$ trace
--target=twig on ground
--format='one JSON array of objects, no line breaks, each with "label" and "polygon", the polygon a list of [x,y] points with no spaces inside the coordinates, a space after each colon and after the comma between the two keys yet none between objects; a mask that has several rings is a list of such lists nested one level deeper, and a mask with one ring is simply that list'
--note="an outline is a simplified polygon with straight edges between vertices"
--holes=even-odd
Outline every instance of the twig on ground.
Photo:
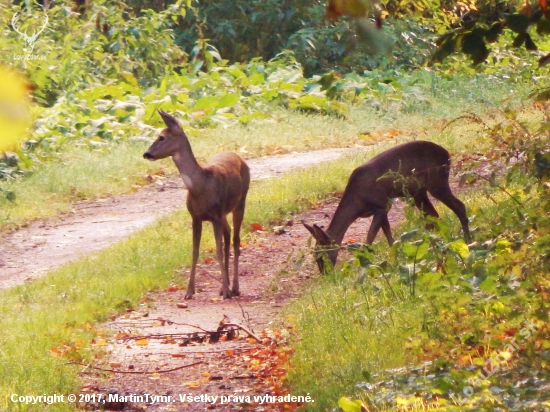
[{"label": "twig on ground", "polygon": [[221,325],[218,329],[218,331],[226,327],[235,327],[242,330],[259,343],[262,343],[262,340],[257,337],[256,335],[246,328],[241,325],[234,323],[228,323]]},{"label": "twig on ground", "polygon": [[83,366],[85,366],[85,369],[88,368],[105,372],[117,373],[126,374],[145,374],[166,373],[171,372],[182,369],[198,365],[198,364],[202,364],[205,362],[201,361],[190,364],[170,369],[153,371],[127,371],[117,370],[106,368],[102,368],[87,364],[76,362],[70,362],[67,363],[69,364]]}]

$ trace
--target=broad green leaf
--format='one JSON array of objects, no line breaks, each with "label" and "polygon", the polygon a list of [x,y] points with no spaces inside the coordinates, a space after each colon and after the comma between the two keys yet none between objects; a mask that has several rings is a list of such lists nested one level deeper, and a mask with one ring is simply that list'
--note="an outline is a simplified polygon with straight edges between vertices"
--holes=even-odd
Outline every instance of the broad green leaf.
[{"label": "broad green leaf", "polygon": [[[233,76],[233,77],[238,78],[246,77],[246,74],[241,70],[235,67],[232,67],[225,70]],[[251,77],[258,75],[259,74],[255,74]],[[263,77],[261,74],[262,80],[263,82]]]},{"label": "broad green leaf", "polygon": [[495,292],[496,290],[497,284],[493,278],[489,277],[488,277],[480,283],[479,288],[487,292]]},{"label": "broad green leaf", "polygon": [[415,260],[417,261],[422,259],[427,253],[429,248],[429,244],[424,241],[420,245],[416,245],[413,243],[403,243],[403,250],[407,258],[411,260]]},{"label": "broad green leaf", "polygon": [[264,83],[265,81],[265,77],[263,74],[259,73],[256,73],[249,77],[249,84],[252,85],[260,85]]},{"label": "broad green leaf", "polygon": [[217,107],[218,109],[226,107],[230,107],[234,105],[239,102],[240,98],[240,95],[236,93],[232,94],[227,94],[221,97],[218,102]]},{"label": "broad green leaf", "polygon": [[199,110],[211,108],[214,108],[218,106],[220,99],[219,97],[215,96],[206,96],[201,98],[197,101],[195,105],[194,110]]},{"label": "broad green leaf", "polygon": [[511,252],[511,247],[512,243],[509,240],[505,239],[498,239],[496,243],[495,250],[498,255],[503,254]]},{"label": "broad green leaf", "polygon": [[417,234],[418,230],[413,230],[402,234],[400,237],[401,242],[405,242],[410,239],[414,237]]},{"label": "broad green leaf", "polygon": [[138,82],[136,78],[130,73],[124,73],[123,76],[126,81],[126,82],[135,87],[138,87]]},{"label": "broad green leaf", "polygon": [[395,265],[395,264],[397,260],[398,251],[400,250],[401,246],[401,241],[397,241],[389,248],[388,255],[388,260],[391,265]]},{"label": "broad green leaf", "polygon": [[431,272],[427,272],[420,276],[420,281],[422,284],[432,286],[439,287],[442,285],[440,284],[441,274],[439,273]]}]

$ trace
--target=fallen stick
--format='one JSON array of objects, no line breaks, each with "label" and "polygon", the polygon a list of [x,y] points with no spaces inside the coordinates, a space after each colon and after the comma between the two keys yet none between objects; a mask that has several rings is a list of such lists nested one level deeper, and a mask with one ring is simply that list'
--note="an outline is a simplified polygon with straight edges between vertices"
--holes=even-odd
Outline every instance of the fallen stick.
[{"label": "fallen stick", "polygon": [[194,366],[200,364],[204,363],[203,361],[199,361],[194,363],[170,369],[154,371],[126,371],[110,369],[106,368],[102,368],[87,364],[76,362],[68,362],[68,364],[84,366],[87,368],[91,368],[97,370],[106,372],[126,374],[144,374],[165,373],[172,372],[178,370]]}]

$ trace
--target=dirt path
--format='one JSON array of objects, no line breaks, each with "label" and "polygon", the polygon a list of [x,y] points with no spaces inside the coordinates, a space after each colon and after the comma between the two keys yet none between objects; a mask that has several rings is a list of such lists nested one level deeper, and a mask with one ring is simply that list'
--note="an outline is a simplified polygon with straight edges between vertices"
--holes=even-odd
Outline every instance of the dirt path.
[{"label": "dirt path", "polygon": [[[49,220],[34,222],[26,228],[3,235],[0,239],[0,290],[15,286],[42,275],[46,272],[85,255],[105,248],[153,222],[162,216],[184,206],[186,192],[179,176],[165,179],[160,178],[151,185],[131,194],[75,204],[71,212]],[[310,152],[287,154],[248,160],[252,173],[252,178],[256,180],[279,176],[293,169],[302,168],[335,159],[345,154],[364,149],[331,149]]]},{"label": "dirt path", "polygon": [[[94,366],[117,371],[108,373],[83,367],[83,393],[103,399],[124,399],[118,404],[108,404],[114,410],[139,411],[201,411],[213,409],[219,411],[291,411],[300,406],[298,402],[276,402],[277,397],[307,395],[290,393],[284,384],[286,360],[292,349],[284,344],[289,332],[280,324],[282,308],[303,292],[307,280],[315,281],[317,270],[311,258],[307,244],[309,234],[299,222],[304,220],[326,226],[338,203],[336,199],[295,217],[292,225],[286,227],[283,234],[260,233],[242,249],[240,277],[241,296],[230,300],[219,299],[220,282],[217,262],[207,258],[198,268],[197,286],[199,291],[190,302],[184,300],[185,291],[172,288],[165,291],[147,294],[139,308],[115,319],[104,327],[113,337],[108,343],[107,357],[98,359]],[[219,341],[203,331],[216,331],[221,322],[239,323],[255,334],[261,342],[257,341],[241,330],[238,337],[229,338],[223,335]],[[358,219],[347,231],[344,244],[364,241],[370,219]],[[402,218],[403,202],[396,201],[388,217],[393,226]],[[106,403],[91,402],[81,407],[90,410],[100,410]],[[161,401],[153,404],[145,396],[160,396]],[[272,397],[262,404],[253,397]],[[298,267],[294,263],[304,257],[302,266]],[[341,254],[340,260],[346,259],[346,254]]]}]

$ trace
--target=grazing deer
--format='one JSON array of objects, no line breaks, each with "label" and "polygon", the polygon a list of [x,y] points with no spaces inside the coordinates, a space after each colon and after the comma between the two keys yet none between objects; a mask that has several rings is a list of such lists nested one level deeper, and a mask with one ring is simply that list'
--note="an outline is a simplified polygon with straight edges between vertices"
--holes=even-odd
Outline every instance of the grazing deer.
[{"label": "grazing deer", "polygon": [[[185,299],[191,299],[195,292],[195,276],[201,238],[203,221],[212,221],[216,245],[216,252],[222,275],[222,285],[221,294],[225,299],[240,295],[238,277],[238,261],[240,253],[240,230],[244,215],[246,195],[250,184],[250,169],[240,156],[230,152],[216,154],[205,167],[201,167],[194,156],[187,136],[175,118],[162,111],[158,111],[166,125],[156,140],[144,154],[143,157],[150,160],[163,159],[171,155],[188,190],[187,206],[192,218],[193,246],[192,265],[189,283]],[[230,291],[229,272],[229,255],[231,230],[226,217],[229,213],[233,213],[233,224],[234,268],[232,289]]]},{"label": "grazing deer", "polygon": [[[416,206],[427,216],[439,217],[427,195],[427,192],[445,204],[459,217],[466,240],[470,239],[466,209],[463,203],[452,194],[449,184],[450,155],[442,146],[426,141],[414,141],[391,148],[355,169],[352,173],[340,202],[326,232],[316,225],[311,226],[302,221],[306,228],[316,240],[318,245],[323,246],[325,250],[316,252],[316,259],[321,273],[325,271],[323,255],[326,251],[329,261],[334,265],[345,233],[351,224],[360,217],[373,217],[367,236],[366,243],[371,245],[381,227],[390,245],[394,243],[387,215],[391,207],[391,199],[398,197],[411,196],[414,200]],[[389,172],[396,172],[401,177],[398,181],[391,177]],[[331,245],[335,247],[326,248]]]}]

